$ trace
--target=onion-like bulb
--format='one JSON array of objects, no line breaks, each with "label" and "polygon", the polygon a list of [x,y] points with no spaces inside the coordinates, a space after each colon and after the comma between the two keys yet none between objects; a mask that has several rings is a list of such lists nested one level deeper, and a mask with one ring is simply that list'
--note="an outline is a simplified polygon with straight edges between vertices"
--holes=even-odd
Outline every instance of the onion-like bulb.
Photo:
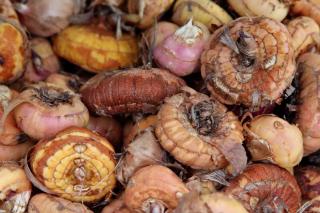
[{"label": "onion-like bulb", "polygon": [[156,62],[161,67],[169,70],[173,73],[179,76],[185,76],[190,74],[198,67],[199,63],[200,56],[204,47],[205,43],[209,36],[209,32],[207,28],[203,25],[199,23],[194,25],[191,19],[187,24],[181,27],[177,30],[171,35],[170,35],[154,49],[153,55]]},{"label": "onion-like bulb", "polygon": [[165,21],[161,21],[152,27],[147,30],[142,34],[144,34],[149,45],[151,47],[152,44],[153,46],[153,41],[155,47],[165,39],[172,34],[179,28],[178,25],[175,24],[170,22]]},{"label": "onion-like bulb", "polygon": [[34,85],[30,88],[25,90],[16,98],[12,101],[5,111],[0,124],[0,130],[3,130],[3,125],[9,113],[13,110],[15,119],[19,128],[29,136],[35,139],[40,139],[53,136],[58,132],[68,127],[73,126],[84,127],[88,124],[89,116],[88,110],[81,101],[79,96],[70,90],[65,88],[61,88],[51,84],[42,83]]},{"label": "onion-like bulb", "polygon": [[176,208],[175,213],[188,213],[201,212],[224,213],[234,212],[239,213],[248,213],[248,211],[244,208],[242,204],[231,196],[223,193],[207,193],[209,194],[203,193],[205,194],[195,192],[191,192],[191,193],[186,194],[181,200],[178,207]]},{"label": "onion-like bulb", "polygon": [[12,163],[0,164],[0,175],[1,179],[0,186],[0,212],[24,213],[27,207],[29,199],[31,195],[32,186],[26,175],[24,171],[18,164]]},{"label": "onion-like bulb", "polygon": [[16,9],[21,16],[23,24],[27,27],[28,31],[38,36],[47,37],[59,32],[63,29],[69,25],[71,17],[78,14],[84,6],[85,1],[81,0],[61,0],[57,1],[47,0],[28,0],[26,4],[20,3],[15,4]]},{"label": "onion-like bulb", "polygon": [[303,156],[303,139],[302,134],[298,127],[294,125],[292,125],[286,121],[274,115],[262,115],[254,118],[251,122],[245,123],[244,128],[247,137],[246,138],[247,142],[246,145],[251,153],[252,161],[267,160],[281,167],[286,168],[291,168],[297,165],[301,160]]},{"label": "onion-like bulb", "polygon": [[32,54],[32,58],[29,62],[23,77],[26,81],[31,82],[36,82],[44,80],[52,73],[55,73],[59,71],[60,67],[59,61],[57,57],[54,53],[52,48],[48,40],[41,38],[35,38],[30,41]]}]

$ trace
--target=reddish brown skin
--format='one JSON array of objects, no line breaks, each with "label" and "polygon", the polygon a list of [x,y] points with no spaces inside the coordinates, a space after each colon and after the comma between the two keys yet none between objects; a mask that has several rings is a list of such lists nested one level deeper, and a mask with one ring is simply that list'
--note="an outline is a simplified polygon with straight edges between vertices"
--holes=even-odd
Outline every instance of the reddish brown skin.
[{"label": "reddish brown skin", "polygon": [[89,123],[87,127],[89,129],[96,132],[107,139],[113,146],[119,149],[120,149],[122,136],[122,128],[120,123],[115,119],[111,117],[96,117],[90,116]]},{"label": "reddish brown skin", "polygon": [[304,199],[309,200],[314,198],[320,195],[320,168],[313,166],[308,166],[306,167],[300,168],[296,170],[295,175],[296,178],[301,190],[302,196]]},{"label": "reddish brown skin", "polygon": [[[263,212],[263,207],[269,206],[273,211],[271,212],[276,212],[277,209],[273,203],[273,201],[282,201],[288,209],[290,213],[295,213],[298,209],[301,202],[301,193],[298,184],[294,177],[286,170],[271,164],[253,164],[248,166],[244,172],[236,178],[231,181],[229,186],[225,188],[225,192],[233,196],[240,201],[241,201],[245,208],[251,213],[259,212]],[[253,202],[257,200],[257,203]],[[278,204],[281,202],[275,202]],[[265,205],[262,204],[265,202]]]},{"label": "reddish brown skin", "polygon": [[81,88],[80,92],[82,96],[82,100],[90,110],[100,115],[141,112],[153,112],[159,104],[164,100],[164,98],[175,94],[180,91],[181,86],[185,85],[185,83],[182,79],[177,77],[165,70],[154,68],[147,70],[135,68],[122,72],[118,72],[114,74],[104,73],[97,75],[91,79]]}]

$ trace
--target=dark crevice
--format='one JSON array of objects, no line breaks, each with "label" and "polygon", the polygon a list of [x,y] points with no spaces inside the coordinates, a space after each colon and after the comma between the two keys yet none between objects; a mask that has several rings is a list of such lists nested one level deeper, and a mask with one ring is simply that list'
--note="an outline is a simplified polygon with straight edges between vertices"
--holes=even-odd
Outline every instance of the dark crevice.
[{"label": "dark crevice", "polygon": [[193,105],[192,106],[189,111],[188,115],[192,126],[197,130],[199,134],[207,136],[208,135],[213,135],[217,129],[219,125],[221,119],[221,115],[216,115],[214,112],[214,108],[213,103],[212,103],[208,101],[204,101]]},{"label": "dark crevice", "polygon": [[53,88],[43,87],[39,88],[33,88],[33,89],[35,92],[36,93],[32,96],[40,100],[44,103],[51,107],[54,107],[59,105],[60,104],[72,104],[72,99],[73,95],[72,95],[67,91],[63,91],[63,92]]}]

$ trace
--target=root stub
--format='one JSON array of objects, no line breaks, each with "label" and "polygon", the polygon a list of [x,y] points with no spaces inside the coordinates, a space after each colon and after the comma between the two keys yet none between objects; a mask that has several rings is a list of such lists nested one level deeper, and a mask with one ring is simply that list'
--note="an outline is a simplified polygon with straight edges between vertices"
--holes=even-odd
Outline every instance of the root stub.
[{"label": "root stub", "polygon": [[245,151],[242,145],[243,138],[241,125],[238,119],[232,112],[228,112],[225,106],[214,100],[187,87],[182,87],[184,92],[168,98],[162,106],[158,114],[159,121],[156,128],[156,134],[163,148],[171,154],[178,161],[195,169],[214,170],[223,168],[227,168],[230,173],[235,174],[239,173],[245,168],[247,159]]},{"label": "root stub", "polygon": [[212,35],[208,45],[201,58],[201,73],[211,94],[221,102],[225,104],[242,104],[248,107],[258,108],[269,105],[271,103],[280,101],[280,97],[285,89],[291,82],[294,76],[295,71],[294,54],[294,49],[291,43],[291,37],[285,26],[279,22],[268,18],[253,18],[241,17],[219,29]]}]

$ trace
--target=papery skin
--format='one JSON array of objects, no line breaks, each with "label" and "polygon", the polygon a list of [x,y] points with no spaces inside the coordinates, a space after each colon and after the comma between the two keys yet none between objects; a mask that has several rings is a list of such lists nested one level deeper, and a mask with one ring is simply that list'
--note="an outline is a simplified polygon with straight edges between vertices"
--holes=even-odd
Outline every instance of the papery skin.
[{"label": "papery skin", "polygon": [[[199,32],[194,32],[194,34],[192,37],[184,38],[182,34],[177,33],[179,29],[173,34],[169,36],[163,41],[155,48],[153,53],[156,63],[160,65],[162,68],[170,70],[173,73],[179,76],[185,76],[190,74],[196,69],[199,64],[199,59],[205,44],[207,40],[209,35],[208,31],[204,25],[202,28],[198,28],[196,25],[192,27],[197,28]],[[187,26],[185,24],[182,28]],[[193,31],[197,31],[196,29]]]},{"label": "papery skin", "polygon": [[17,3],[15,6],[16,9],[21,16],[23,24],[27,27],[28,31],[36,35],[44,37],[48,37],[53,35],[59,32],[69,25],[71,17],[79,13],[83,6],[84,0],[61,0],[57,2],[49,0],[28,0],[26,4],[21,3]]}]

